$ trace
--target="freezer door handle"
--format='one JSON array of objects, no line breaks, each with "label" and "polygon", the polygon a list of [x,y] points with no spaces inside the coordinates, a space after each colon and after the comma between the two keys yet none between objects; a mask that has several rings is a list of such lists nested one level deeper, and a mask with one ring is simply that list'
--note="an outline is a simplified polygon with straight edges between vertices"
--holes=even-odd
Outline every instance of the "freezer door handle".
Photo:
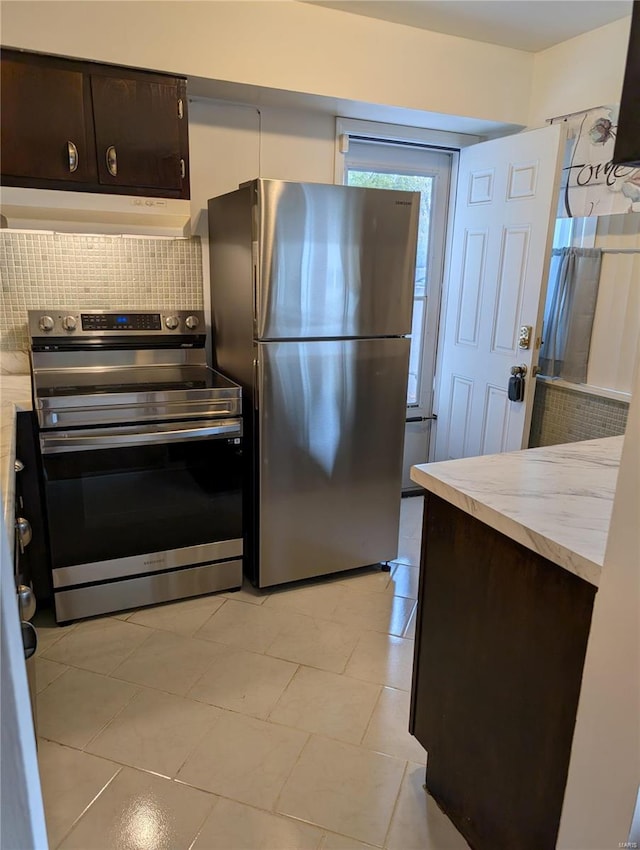
[{"label": "freezer door handle", "polygon": [[254,410],[257,411],[259,410],[259,384],[258,380],[259,372],[259,367],[258,360],[254,358],[253,363],[253,392]]}]

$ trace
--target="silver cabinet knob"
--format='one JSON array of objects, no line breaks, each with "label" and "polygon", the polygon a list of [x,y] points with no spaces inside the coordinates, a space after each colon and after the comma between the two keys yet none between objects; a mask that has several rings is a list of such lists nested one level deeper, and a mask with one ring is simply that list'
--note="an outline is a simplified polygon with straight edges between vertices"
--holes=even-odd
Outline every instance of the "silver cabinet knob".
[{"label": "silver cabinet knob", "polygon": [[54,321],[52,317],[47,315],[42,315],[39,320],[39,325],[40,329],[47,332],[53,329],[54,325]]},{"label": "silver cabinet knob", "polygon": [[26,621],[30,621],[36,612],[36,599],[31,587],[24,585],[19,585],[17,590],[20,614],[21,620]]},{"label": "silver cabinet knob", "polygon": [[178,317],[172,315],[166,317],[165,322],[166,327],[170,330],[174,330],[178,327],[179,323]]},{"label": "silver cabinet knob", "polygon": [[77,321],[75,317],[70,314],[63,319],[62,323],[64,328],[68,331],[72,331],[76,329],[77,325]]},{"label": "silver cabinet knob", "polygon": [[32,529],[28,520],[23,517],[17,517],[15,521],[15,526],[17,534],[17,537],[21,553],[23,553],[25,547],[32,541]]},{"label": "silver cabinet knob", "polygon": [[196,329],[199,325],[200,321],[198,317],[194,315],[189,315],[185,321],[185,325],[190,329]]}]

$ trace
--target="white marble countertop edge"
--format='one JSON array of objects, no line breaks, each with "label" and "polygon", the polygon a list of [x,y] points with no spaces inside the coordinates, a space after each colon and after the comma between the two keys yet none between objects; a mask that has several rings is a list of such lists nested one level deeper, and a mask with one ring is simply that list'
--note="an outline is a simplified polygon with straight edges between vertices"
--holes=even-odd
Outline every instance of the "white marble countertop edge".
[{"label": "white marble countertop edge", "polygon": [[611,437],[560,446],[552,446],[506,454],[470,458],[414,466],[411,471],[412,481],[512,539],[592,584],[598,587],[604,555],[623,437]]}]

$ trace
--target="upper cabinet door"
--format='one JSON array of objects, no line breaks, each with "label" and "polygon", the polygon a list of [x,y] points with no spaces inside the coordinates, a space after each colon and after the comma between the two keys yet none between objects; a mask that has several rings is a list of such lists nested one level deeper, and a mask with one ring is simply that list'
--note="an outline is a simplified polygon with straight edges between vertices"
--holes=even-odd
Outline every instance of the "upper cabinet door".
[{"label": "upper cabinet door", "polygon": [[186,86],[183,80],[160,80],[134,76],[123,78],[93,74],[91,80],[96,140],[99,182],[106,186],[133,186],[182,192],[182,197],[188,197],[188,185],[186,136]]},{"label": "upper cabinet door", "polygon": [[73,70],[35,62],[29,57],[29,61],[3,57],[1,79],[2,124],[1,128],[2,174],[10,177],[85,182],[96,179],[95,154],[92,143],[90,95],[87,75],[81,70]]},{"label": "upper cabinet door", "polygon": [[258,246],[256,281],[257,334],[259,339],[299,339],[392,336],[410,334],[415,270],[419,194],[387,190],[265,180],[258,180]]}]

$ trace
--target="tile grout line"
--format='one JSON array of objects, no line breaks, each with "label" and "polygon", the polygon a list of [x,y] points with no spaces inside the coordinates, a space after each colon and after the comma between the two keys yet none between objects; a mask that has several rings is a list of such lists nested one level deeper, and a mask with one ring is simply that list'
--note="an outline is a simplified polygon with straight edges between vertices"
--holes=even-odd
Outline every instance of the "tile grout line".
[{"label": "tile grout line", "polygon": [[[204,828],[204,826],[211,814],[216,809],[221,798],[217,795],[212,794],[213,800],[211,807],[205,816],[197,829],[194,837],[187,850],[193,850],[193,848]],[[189,785],[184,787],[190,787]]]},{"label": "tile grout line", "polygon": [[[131,696],[101,728],[82,746],[82,751],[90,755],[96,755],[88,752],[86,748],[91,745],[96,738],[132,703],[141,691],[140,686],[136,686],[134,692]],[[112,677],[106,676],[104,678],[110,678]]]},{"label": "tile grout line", "polygon": [[73,822],[69,829],[65,832],[60,840],[56,845],[58,849],[64,841],[68,838],[71,833],[80,820],[106,789],[116,778],[121,772],[124,766],[119,766],[114,774],[106,783],[87,805]]},{"label": "tile grout line", "polygon": [[363,746],[363,742],[366,736],[372,721],[374,715],[380,703],[383,691],[386,686],[382,685],[378,685],[378,694],[372,711],[370,715],[366,725],[363,733],[357,745],[359,746]]},{"label": "tile grout line", "polygon": [[[366,842],[345,833],[341,833],[320,824],[292,814],[285,813],[274,808],[273,813],[279,816],[291,819],[321,829],[326,833],[336,835],[374,847],[380,848],[384,848],[385,844],[370,844],[370,842]],[[375,754],[400,763],[404,763],[402,776],[397,792],[389,822],[389,826],[385,834],[385,842],[394,815],[403,781],[406,773],[409,762],[407,760],[384,753],[379,753],[364,749],[365,754]],[[275,806],[279,803],[285,786],[298,762],[312,737],[322,738],[326,738],[331,741],[337,740],[318,733],[311,733],[308,740],[302,750],[296,764],[285,781],[276,801]],[[359,745],[341,741],[337,743],[356,749],[360,749]]]},{"label": "tile grout line", "polygon": [[303,753],[307,747],[314,733],[307,732],[307,737],[305,742],[299,751],[298,755],[282,784],[271,809],[272,813],[281,815],[287,817],[286,813],[280,812],[278,808],[282,794],[287,783],[291,777],[295,769],[299,763]]},{"label": "tile grout line", "polygon": [[406,760],[401,781],[398,787],[398,791],[394,803],[386,832],[384,838],[382,847],[386,848],[394,818],[397,810],[400,796],[404,782],[407,776],[410,762]]}]

